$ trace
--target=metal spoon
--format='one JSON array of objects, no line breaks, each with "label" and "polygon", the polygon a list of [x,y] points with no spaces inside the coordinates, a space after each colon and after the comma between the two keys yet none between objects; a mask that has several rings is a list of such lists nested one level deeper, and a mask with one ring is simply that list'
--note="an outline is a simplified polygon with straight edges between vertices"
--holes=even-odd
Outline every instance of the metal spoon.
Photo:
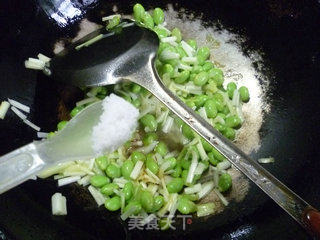
[{"label": "metal spoon", "polygon": [[[222,135],[166,88],[158,75],[154,65],[159,42],[157,35],[153,32],[145,28],[142,28],[130,22],[127,27],[124,27],[121,34],[116,34],[104,33],[104,30],[98,30],[79,42],[74,44],[65,50],[58,56],[52,60],[50,67],[52,75],[55,79],[67,83],[71,83],[77,86],[99,86],[113,84],[126,80],[136,83],[147,89],[173,112],[205,139],[221,153],[235,166],[257,185],[281,207],[286,211],[298,222],[305,228],[315,233],[320,234],[320,213],[292,191],[281,182]],[[75,48],[89,39],[100,34],[104,34],[100,40],[89,46],[76,50]]]},{"label": "metal spoon", "polygon": [[[221,153],[235,166],[257,185],[281,207],[306,229],[315,235],[320,236],[320,213],[292,191],[257,163],[245,154],[231,142],[223,136],[172,93],[165,87],[157,73],[154,64],[159,42],[157,35],[148,29],[142,28],[132,23],[128,23],[122,30],[121,34],[116,34],[108,33],[103,30],[99,30],[94,32],[73,44],[63,51],[50,62],[50,68],[45,69],[45,73],[52,76],[54,79],[78,86],[98,86],[114,84],[124,80],[135,82],[150,91],[154,95],[173,112],[205,139]],[[30,169],[37,169],[37,163],[41,162],[40,158],[33,154],[34,162],[29,158]],[[92,44],[85,43],[92,38],[100,39]],[[51,158],[56,159],[63,156],[56,156],[52,153]],[[30,175],[35,174],[36,170],[32,170]]]}]

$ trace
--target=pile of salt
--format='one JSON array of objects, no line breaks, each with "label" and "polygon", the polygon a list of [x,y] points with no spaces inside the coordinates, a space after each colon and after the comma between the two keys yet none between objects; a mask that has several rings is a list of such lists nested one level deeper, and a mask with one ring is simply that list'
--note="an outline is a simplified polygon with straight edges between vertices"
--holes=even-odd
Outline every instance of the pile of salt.
[{"label": "pile of salt", "polygon": [[136,128],[139,114],[139,111],[132,105],[128,102],[114,94],[112,94],[105,98],[102,103],[103,111],[100,117],[100,121],[93,129],[92,137],[93,149],[97,154],[102,154],[108,152],[108,153],[112,152],[118,148],[131,138],[133,132]]}]

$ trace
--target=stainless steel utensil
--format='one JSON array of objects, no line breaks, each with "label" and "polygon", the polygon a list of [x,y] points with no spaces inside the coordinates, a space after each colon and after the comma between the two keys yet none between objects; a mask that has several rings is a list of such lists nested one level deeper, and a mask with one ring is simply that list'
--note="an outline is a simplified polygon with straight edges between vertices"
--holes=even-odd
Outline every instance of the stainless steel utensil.
[{"label": "stainless steel utensil", "polygon": [[[320,213],[292,191],[255,161],[248,156],[211,126],[165,87],[157,73],[154,65],[159,42],[157,35],[153,32],[145,28],[141,28],[133,23],[127,23],[120,34],[109,33],[102,29],[92,33],[67,48],[50,61],[50,66],[44,72],[59,81],[79,86],[100,86],[114,84],[124,80],[130,81],[138,84],[150,91],[154,95],[173,112],[205,139],[230,161],[232,164],[242,172],[257,185],[281,207],[305,228],[314,234],[320,236]],[[93,38],[99,40],[91,44],[86,42]]]}]

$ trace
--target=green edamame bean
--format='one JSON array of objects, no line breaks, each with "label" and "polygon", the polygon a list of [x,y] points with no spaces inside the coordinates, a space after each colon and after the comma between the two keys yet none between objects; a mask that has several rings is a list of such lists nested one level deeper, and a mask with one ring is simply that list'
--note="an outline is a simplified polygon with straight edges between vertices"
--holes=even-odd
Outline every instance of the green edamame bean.
[{"label": "green edamame bean", "polygon": [[191,73],[189,77],[190,82],[191,81],[194,81],[194,79],[197,74],[195,73]]},{"label": "green edamame bean", "polygon": [[204,71],[199,73],[195,76],[193,83],[194,82],[195,85],[198,86],[202,86],[206,84],[208,80],[208,73]]},{"label": "green edamame bean", "polygon": [[216,99],[212,99],[216,107],[219,112],[223,111],[224,107],[224,106],[223,102],[220,101]]},{"label": "green edamame bean", "polygon": [[105,207],[110,211],[116,211],[120,209],[121,205],[121,200],[119,196],[115,196],[111,198],[106,200],[105,203]]},{"label": "green edamame bean", "polygon": [[182,173],[182,169],[181,166],[177,165],[179,166],[177,166],[174,168],[172,174],[171,172],[171,176],[176,178],[180,177],[181,173]]},{"label": "green edamame bean", "polygon": [[240,118],[236,115],[230,115],[232,116],[228,116],[225,121],[225,123],[227,127],[236,128],[240,127],[242,122]]},{"label": "green edamame bean", "polygon": [[193,202],[188,199],[184,197],[181,197],[179,200],[177,209],[178,209],[180,213],[185,214],[189,214],[195,211],[196,211],[196,206]]},{"label": "green edamame bean", "polygon": [[229,107],[226,105],[225,105],[223,110],[224,111],[220,112],[226,115],[230,113]]},{"label": "green edamame bean", "polygon": [[160,28],[156,26],[153,30],[155,30],[153,31],[157,33],[155,34],[157,34],[159,38],[167,37],[168,35],[167,31],[164,29]]},{"label": "green edamame bean", "polygon": [[194,99],[185,99],[187,100],[183,100],[188,107],[193,109],[197,107],[196,106],[193,100]]},{"label": "green edamame bean", "polygon": [[163,206],[164,202],[164,197],[160,195],[159,195],[155,197],[153,203],[153,211],[157,211]]},{"label": "green edamame bean", "polygon": [[194,134],[192,129],[186,124],[184,123],[182,126],[182,132],[185,137],[191,140],[192,139],[194,138]]},{"label": "green edamame bean", "polygon": [[158,25],[159,24],[163,23],[164,21],[164,13],[162,9],[160,8],[155,8],[153,12],[153,19],[154,23]]},{"label": "green edamame bean", "polygon": [[133,195],[133,191],[134,189],[133,184],[132,182],[129,182],[125,183],[125,184],[123,188],[123,193],[125,197],[126,202],[127,201],[131,199]]},{"label": "green edamame bean", "polygon": [[233,82],[231,82],[227,84],[227,91],[229,98],[232,98],[233,96],[234,91],[238,88],[237,87],[235,83]]},{"label": "green edamame bean", "polygon": [[185,101],[186,105],[191,108],[193,108],[195,105],[194,101],[191,99],[189,99]]},{"label": "green edamame bean", "polygon": [[117,26],[120,22],[120,17],[118,16],[113,17],[111,20],[109,20],[107,27],[106,25],[107,30],[109,30]]},{"label": "green edamame bean", "polygon": [[187,56],[187,55],[184,50],[181,46],[177,46],[176,49],[177,53],[179,53],[181,59],[182,58]]},{"label": "green edamame bean", "polygon": [[110,30],[111,31],[115,34],[120,34],[122,32],[123,28],[121,27],[116,27]]},{"label": "green edamame bean", "polygon": [[188,153],[188,149],[187,147],[183,147],[183,149],[182,149],[177,157],[178,166],[181,166],[181,162],[186,156],[187,151]]},{"label": "green edamame bean", "polygon": [[66,125],[68,122],[69,121],[60,121],[57,126],[58,131],[63,129]]},{"label": "green edamame bean", "polygon": [[162,68],[162,73],[164,74],[166,74],[164,73],[169,74],[170,77],[172,77],[174,72],[174,68],[169,64],[164,64]]},{"label": "green edamame bean", "polygon": [[48,139],[52,137],[55,136],[55,132],[49,132],[47,136],[47,140]]},{"label": "green edamame bean", "polygon": [[174,67],[176,67],[180,62],[180,60],[178,59],[169,59],[171,60],[167,60],[166,63],[170,64]]},{"label": "green edamame bean", "polygon": [[97,158],[96,157],[95,161],[97,165],[101,170],[105,171],[108,165],[108,160],[106,156],[101,156]]},{"label": "green edamame bean", "polygon": [[197,55],[198,63],[201,65],[203,65],[205,61],[209,58],[210,54],[210,49],[207,47],[202,47],[198,49]]},{"label": "green edamame bean", "polygon": [[132,103],[136,108],[140,107],[141,103],[141,102],[138,98],[134,100],[133,99]]},{"label": "green edamame bean", "polygon": [[102,95],[106,95],[107,93],[107,88],[105,87],[100,87],[99,86],[98,93]]},{"label": "green edamame bean", "polygon": [[82,106],[78,106],[74,108],[73,109],[70,113],[70,116],[73,117],[77,115],[80,111],[84,109],[84,107]]},{"label": "green edamame bean", "polygon": [[198,65],[195,65],[192,69],[192,73],[196,73],[197,74],[203,71],[204,71],[202,67],[203,66]]},{"label": "green edamame bean", "polygon": [[108,177],[101,175],[96,175],[92,176],[90,180],[90,184],[94,186],[95,187],[100,187],[98,188],[102,187],[107,184],[110,183],[110,179]]},{"label": "green edamame bean", "polygon": [[147,146],[149,145],[158,139],[158,138],[157,134],[152,132],[153,133],[148,133],[144,136],[143,141],[142,139],[144,145]]},{"label": "green edamame bean", "polygon": [[208,71],[208,73],[210,78],[215,82],[218,87],[222,86],[222,85],[224,81],[224,76],[222,70],[217,68],[213,68]]},{"label": "green edamame bean", "polygon": [[141,86],[137,84],[133,84],[131,88],[131,91],[134,93],[139,93],[142,87]]},{"label": "green edamame bean", "polygon": [[133,10],[134,19],[139,22],[143,21],[142,20],[142,16],[143,17],[145,13],[145,9],[144,8],[141,4],[138,3],[134,5]]},{"label": "green edamame bean", "polygon": [[164,49],[168,49],[172,50],[172,46],[170,44],[166,43],[160,42],[158,50],[158,55],[160,55]]},{"label": "green edamame bean", "polygon": [[208,71],[214,67],[213,63],[211,62],[205,62],[203,66],[202,65],[203,71]]},{"label": "green edamame bean", "polygon": [[142,209],[141,203],[139,201],[135,200],[131,200],[128,204],[124,209],[124,213],[125,212],[132,208],[135,208],[135,211],[132,213],[135,215],[139,214]]},{"label": "green edamame bean", "polygon": [[229,190],[231,188],[232,184],[232,180],[231,176],[227,173],[224,173],[219,177],[218,186],[220,192],[225,192]]},{"label": "green edamame bean", "polygon": [[153,198],[152,194],[148,191],[142,191],[140,195],[140,201],[143,208],[148,212],[152,211],[153,207]]},{"label": "green edamame bean", "polygon": [[218,118],[218,116],[225,120],[226,119],[226,115],[223,113],[218,113],[217,116]]},{"label": "green edamame bean", "polygon": [[210,99],[209,99],[205,102],[204,107],[206,111],[207,116],[210,118],[215,118],[217,115],[218,111],[215,104],[214,100]]},{"label": "green edamame bean", "polygon": [[203,146],[203,148],[206,150],[204,151],[210,152],[212,149],[213,148],[205,139],[201,138],[201,142]]},{"label": "green edamame bean", "polygon": [[127,160],[122,164],[121,169],[122,176],[127,179],[130,179],[130,175],[134,167],[134,163],[132,162],[133,161],[129,159]]},{"label": "green edamame bean", "polygon": [[177,163],[177,161],[175,157],[172,157],[165,159],[165,162],[169,162],[170,164],[169,168],[166,170],[170,170],[174,168],[175,168],[175,167]]},{"label": "green edamame bean", "polygon": [[185,70],[181,72],[180,72],[178,76],[174,78],[174,81],[179,84],[183,83],[189,78],[190,74],[190,72],[186,70]]},{"label": "green edamame bean", "polygon": [[143,163],[146,159],[146,156],[142,153],[138,151],[134,151],[134,153],[133,151],[131,155],[131,159],[134,165],[135,164],[136,164],[137,161],[142,161]]},{"label": "green edamame bean", "polygon": [[[181,167],[186,170],[188,170],[191,164],[191,160],[190,160],[183,158],[181,161]],[[184,174],[183,170],[181,174],[181,175]]]},{"label": "green edamame bean", "polygon": [[175,28],[171,31],[171,35],[177,38],[176,41],[176,42],[180,43],[178,42],[181,42],[182,38],[180,29],[176,28]]},{"label": "green edamame bean", "polygon": [[[182,171],[181,176],[182,179],[184,184],[186,184],[187,174],[188,176],[188,170],[186,169]],[[191,165],[191,160],[190,163]]]},{"label": "green edamame bean", "polygon": [[[163,45],[167,46],[162,49],[162,53],[165,49],[165,51],[169,51],[175,53],[177,52],[175,47],[174,47],[169,44],[165,44]],[[167,59],[163,59],[161,55],[159,56],[161,61],[165,62],[166,60]]]},{"label": "green edamame bean", "polygon": [[226,159],[219,151],[214,148],[213,147],[212,151],[214,158],[218,160],[220,162],[225,160]]},{"label": "green edamame bean", "polygon": [[210,152],[206,155],[208,155],[209,161],[213,166],[216,166],[219,162],[214,156],[213,152]]},{"label": "green edamame bean", "polygon": [[212,99],[219,101],[222,103],[224,103],[224,99],[222,95],[223,94],[218,93],[214,93],[216,94],[213,94]]},{"label": "green edamame bean", "polygon": [[199,200],[198,194],[183,194],[182,197],[187,199],[191,201],[195,201]]},{"label": "green edamame bean", "polygon": [[194,49],[197,49],[197,43],[194,39],[190,39],[188,41],[187,39],[187,43]]},{"label": "green edamame bean", "polygon": [[157,163],[154,159],[152,154],[148,154],[147,156],[146,165],[147,169],[148,169],[153,173],[156,175],[158,173],[159,169],[159,167]]},{"label": "green edamame bean", "polygon": [[220,123],[216,123],[214,127],[215,129],[222,133],[224,130],[225,132],[226,126]]},{"label": "green edamame bean", "polygon": [[243,86],[242,85],[239,89],[239,91],[240,97],[242,102],[248,102],[250,98],[249,92],[247,87]]},{"label": "green edamame bean", "polygon": [[155,148],[155,152],[159,153],[163,158],[168,152],[168,149],[165,143],[161,141],[162,142],[159,142]]},{"label": "green edamame bean", "polygon": [[223,132],[223,135],[229,139],[232,140],[236,139],[235,138],[235,130],[233,128],[227,127],[226,128]]},{"label": "green edamame bean", "polygon": [[141,94],[142,96],[146,96],[150,94],[150,93],[147,89],[143,88],[141,90]]},{"label": "green edamame bean", "polygon": [[149,130],[153,132],[157,130],[157,122],[155,118],[152,114],[147,114],[143,116],[140,120],[140,122],[141,122],[143,126],[147,127]]},{"label": "green edamame bean", "polygon": [[166,186],[169,193],[177,193],[181,191],[183,187],[184,183],[182,178],[173,178]]},{"label": "green edamame bean", "polygon": [[147,12],[145,12],[142,18],[142,22],[146,25],[145,26],[151,29],[153,29],[154,25],[154,22],[152,16]]},{"label": "green edamame bean", "polygon": [[109,183],[105,185],[100,189],[100,191],[101,193],[107,196],[113,195],[114,194],[114,190],[118,189],[119,188],[117,184],[113,183]]},{"label": "green edamame bean", "polygon": [[197,108],[199,108],[203,106],[206,101],[207,101],[209,97],[206,95],[205,95],[201,94],[203,95],[198,95],[194,97],[194,102]]},{"label": "green edamame bean", "polygon": [[117,178],[121,176],[121,169],[119,167],[112,163],[113,164],[109,164],[106,169],[106,171],[105,171],[108,177],[113,178]]}]

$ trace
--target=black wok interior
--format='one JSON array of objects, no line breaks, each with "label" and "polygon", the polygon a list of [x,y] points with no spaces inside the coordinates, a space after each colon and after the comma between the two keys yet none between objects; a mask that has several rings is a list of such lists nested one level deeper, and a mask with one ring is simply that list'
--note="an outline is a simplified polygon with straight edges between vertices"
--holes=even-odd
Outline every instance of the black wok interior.
[{"label": "black wok interior", "polygon": [[[252,0],[206,1],[202,0],[172,1],[158,1],[140,1],[146,8],[158,6],[165,7],[167,3],[173,3],[175,7],[183,7],[197,15],[203,14],[204,19],[211,21],[220,21],[224,27],[247,38],[242,47],[246,53],[253,49],[259,49],[263,54],[265,68],[261,70],[270,80],[270,86],[268,97],[272,107],[261,129],[262,147],[258,152],[251,155],[255,158],[273,156],[276,160],[274,164],[265,165],[266,168],[316,208],[320,209],[320,169],[319,152],[320,114],[319,110],[320,39],[320,2],[300,0]],[[31,180],[18,187],[0,195],[0,239],[21,239],[25,240],[56,239],[176,239],[184,238],[191,239],[201,238],[206,239],[311,239],[300,226],[256,187],[251,182],[249,194],[242,203],[233,203],[221,214],[205,219],[194,219],[187,227],[185,232],[180,229],[166,232],[150,231],[128,231],[117,213],[107,213],[102,207],[98,209],[85,190],[73,185],[58,189],[68,198],[68,215],[64,217],[51,216],[51,195],[57,191],[56,183],[51,179],[35,181]],[[78,23],[84,16],[99,24],[101,17],[111,13],[112,6],[116,3],[120,12],[131,13],[134,1],[88,1],[82,0],[72,1],[83,13],[65,26],[59,26],[48,14],[59,1],[41,0],[35,1],[1,0],[0,8],[0,102],[9,97],[31,106],[30,120],[42,127],[42,131],[53,131],[58,121],[67,118],[67,110],[72,108],[74,103],[82,97],[82,92],[73,87],[59,84],[39,73],[25,69],[23,63],[25,59],[40,52],[53,57],[52,48],[57,39],[67,39],[74,36],[78,30]],[[21,122],[10,110],[4,120],[0,120],[0,155],[4,154],[36,139],[36,132]]]}]

